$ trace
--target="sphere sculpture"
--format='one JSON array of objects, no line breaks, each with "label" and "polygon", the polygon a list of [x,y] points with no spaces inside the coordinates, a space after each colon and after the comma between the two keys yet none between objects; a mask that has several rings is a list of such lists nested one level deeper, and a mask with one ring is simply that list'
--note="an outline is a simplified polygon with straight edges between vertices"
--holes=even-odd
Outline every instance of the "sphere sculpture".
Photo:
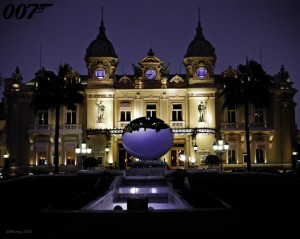
[{"label": "sphere sculpture", "polygon": [[129,154],[141,160],[155,160],[162,156],[169,151],[173,144],[174,136],[172,130],[165,122],[160,119],[152,117],[140,117],[130,122],[124,129],[122,135],[122,144]]}]

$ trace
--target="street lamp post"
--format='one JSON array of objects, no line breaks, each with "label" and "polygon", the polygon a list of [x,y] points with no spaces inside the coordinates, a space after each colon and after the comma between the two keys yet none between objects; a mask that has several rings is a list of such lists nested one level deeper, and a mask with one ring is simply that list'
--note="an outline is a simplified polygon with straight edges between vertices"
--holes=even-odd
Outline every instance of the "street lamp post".
[{"label": "street lamp post", "polygon": [[87,155],[91,153],[92,151],[92,150],[90,146],[88,148],[86,142],[83,140],[81,144],[81,146],[80,148],[78,144],[75,149],[76,154],[81,156],[82,162],[82,170],[83,168],[85,158],[86,160]]},{"label": "street lamp post", "polygon": [[7,174],[4,176],[8,176],[9,175],[10,163],[10,158],[9,160],[10,155],[8,151],[7,153],[3,155],[4,161],[4,168],[3,166],[4,170],[3,168],[5,174]]},{"label": "street lamp post", "polygon": [[109,160],[109,154],[108,156],[110,149],[110,144],[109,142],[110,138],[110,134],[111,134],[109,130],[107,129],[105,130],[106,142],[105,150],[106,156],[106,162],[107,160],[109,164],[109,168],[112,169],[112,167],[113,161]]},{"label": "street lamp post", "polygon": [[213,150],[220,155],[220,166],[221,164],[220,170],[222,173],[223,169],[223,162],[222,157],[223,153],[227,151],[229,148],[229,146],[226,140],[224,144],[224,140],[220,139],[222,140],[218,140],[217,143],[215,141],[213,145]]},{"label": "street lamp post", "polygon": [[195,154],[194,157],[191,162],[194,169],[194,166],[195,168],[196,157],[198,149],[198,147],[196,143],[196,140],[195,140],[193,148]]},{"label": "street lamp post", "polygon": [[107,144],[105,148],[106,155],[107,154],[108,154],[110,150],[108,143]]},{"label": "street lamp post", "polygon": [[293,151],[292,154],[293,158],[292,156],[292,167],[293,169],[299,167],[297,158],[298,152],[297,151]]},{"label": "street lamp post", "polygon": [[196,143],[196,141],[193,147],[195,154],[197,153],[198,147]]}]

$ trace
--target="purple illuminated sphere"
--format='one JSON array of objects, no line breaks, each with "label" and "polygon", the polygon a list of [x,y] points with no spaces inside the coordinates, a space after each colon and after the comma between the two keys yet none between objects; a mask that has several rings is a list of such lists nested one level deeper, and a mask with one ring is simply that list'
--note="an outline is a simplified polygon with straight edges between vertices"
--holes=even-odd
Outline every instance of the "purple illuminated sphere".
[{"label": "purple illuminated sphere", "polygon": [[154,160],[162,156],[169,151],[172,146],[174,137],[173,133],[170,127],[163,121],[157,118],[149,117],[140,117],[130,122],[124,129],[122,137],[122,142],[123,146],[129,154],[141,160]]}]

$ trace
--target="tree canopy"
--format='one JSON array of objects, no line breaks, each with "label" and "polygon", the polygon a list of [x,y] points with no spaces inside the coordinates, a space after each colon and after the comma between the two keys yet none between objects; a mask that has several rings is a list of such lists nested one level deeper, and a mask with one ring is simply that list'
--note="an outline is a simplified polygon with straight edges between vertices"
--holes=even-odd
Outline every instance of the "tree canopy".
[{"label": "tree canopy", "polygon": [[55,119],[54,154],[54,167],[55,165],[54,173],[57,174],[59,173],[59,141],[60,111],[61,107],[65,107],[69,110],[76,110],[78,104],[83,104],[85,101],[84,87],[80,80],[79,74],[72,69],[69,64],[61,64],[58,69],[57,75],[53,71],[48,71],[43,68],[38,72],[37,71],[36,76],[33,82],[33,93],[31,101],[31,106],[36,113],[42,110],[47,110],[51,109],[55,111]]},{"label": "tree canopy", "polygon": [[220,97],[224,97],[223,110],[229,108],[233,108],[244,107],[245,129],[246,140],[247,154],[247,171],[250,172],[251,170],[250,138],[249,119],[249,110],[250,104],[261,108],[270,106],[270,93],[269,89],[272,83],[270,75],[268,75],[260,64],[253,60],[247,61],[245,65],[242,64],[238,65],[236,74],[223,75],[222,82],[224,84],[224,88],[220,92]]}]

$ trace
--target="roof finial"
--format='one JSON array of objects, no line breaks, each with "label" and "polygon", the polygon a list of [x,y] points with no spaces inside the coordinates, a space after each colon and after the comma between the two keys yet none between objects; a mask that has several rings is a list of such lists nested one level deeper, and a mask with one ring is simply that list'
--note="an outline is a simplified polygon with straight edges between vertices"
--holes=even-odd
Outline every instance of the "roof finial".
[{"label": "roof finial", "polygon": [[148,52],[147,51],[148,56],[154,56],[154,53],[151,47]]},{"label": "roof finial", "polygon": [[103,11],[103,4],[101,7],[101,25],[103,25],[103,14],[104,16]]},{"label": "roof finial", "polygon": [[260,45],[260,53],[259,51],[260,55],[260,63],[262,66],[263,62],[263,52],[262,45]]},{"label": "roof finial", "polygon": [[200,7],[198,7],[198,25],[196,31],[197,32],[196,37],[199,38],[203,38],[204,36],[203,35],[201,23],[200,18]]},{"label": "roof finial", "polygon": [[16,83],[20,83],[20,80],[21,82],[23,78],[18,66],[17,66],[14,73],[12,74],[12,78],[15,84]]},{"label": "roof finial", "polygon": [[42,47],[40,44],[40,50],[39,54],[40,52],[39,56],[40,60],[39,58],[40,68],[41,71],[42,67]]}]

